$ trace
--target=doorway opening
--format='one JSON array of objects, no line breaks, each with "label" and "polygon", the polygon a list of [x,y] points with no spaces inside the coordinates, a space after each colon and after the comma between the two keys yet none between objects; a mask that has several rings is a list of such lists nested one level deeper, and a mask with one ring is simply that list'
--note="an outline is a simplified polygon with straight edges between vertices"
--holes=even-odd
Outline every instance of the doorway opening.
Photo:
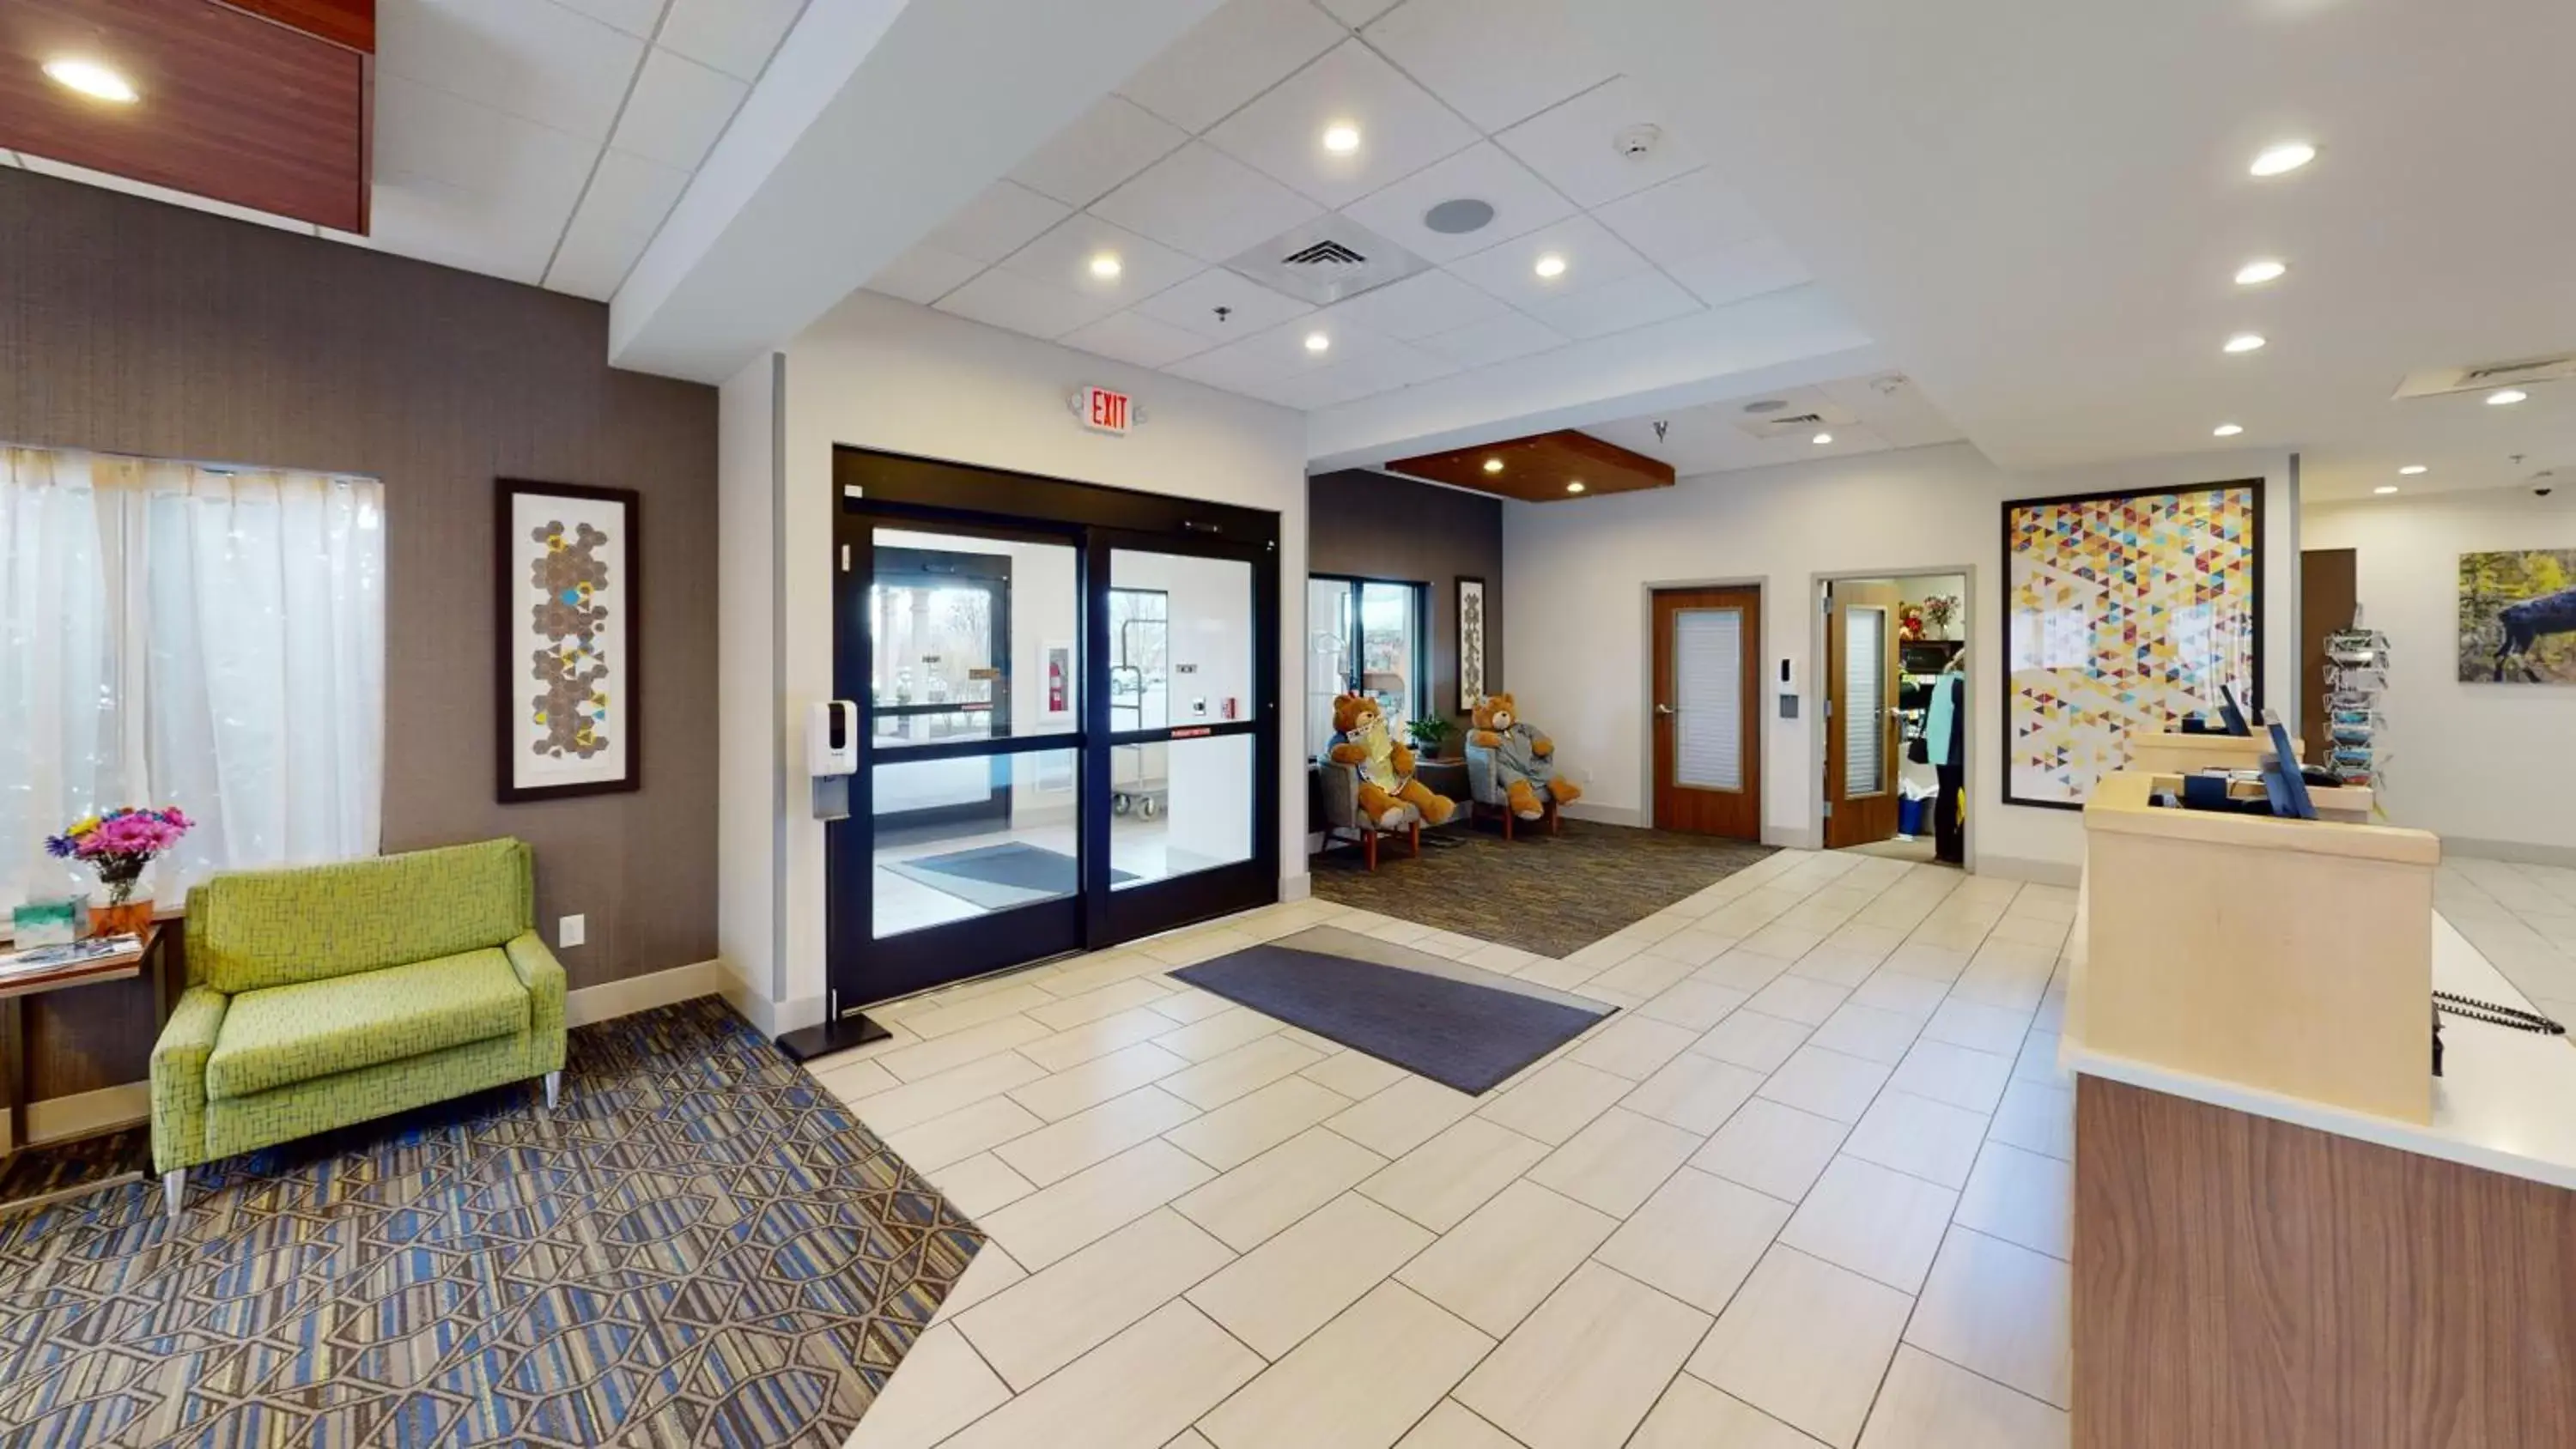
[{"label": "doorway opening", "polygon": [[836,454],[835,695],[855,710],[861,751],[843,810],[826,824],[828,969],[834,1022],[855,1018],[865,1005],[1072,952],[1101,948],[1276,900],[1279,874],[1279,591],[1276,514],[889,455],[842,450]]},{"label": "doorway opening", "polygon": [[1823,634],[1820,775],[1817,798],[1823,846],[1926,863],[1965,866],[1968,747],[1968,575],[1961,570],[1820,579],[1818,587]]}]

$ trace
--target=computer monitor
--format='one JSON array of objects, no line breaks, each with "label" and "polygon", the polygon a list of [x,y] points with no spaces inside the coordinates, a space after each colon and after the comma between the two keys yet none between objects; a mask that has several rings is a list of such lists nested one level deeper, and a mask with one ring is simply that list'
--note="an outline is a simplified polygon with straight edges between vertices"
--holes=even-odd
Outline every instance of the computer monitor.
[{"label": "computer monitor", "polygon": [[2253,733],[2246,715],[2233,694],[2232,686],[2222,685],[2222,716],[2227,734],[2240,737],[2250,737]]},{"label": "computer monitor", "polygon": [[2285,727],[2276,719],[2269,722],[2268,728],[2274,753],[2273,763],[2264,770],[2264,779],[2275,817],[2315,820],[2319,818]]}]

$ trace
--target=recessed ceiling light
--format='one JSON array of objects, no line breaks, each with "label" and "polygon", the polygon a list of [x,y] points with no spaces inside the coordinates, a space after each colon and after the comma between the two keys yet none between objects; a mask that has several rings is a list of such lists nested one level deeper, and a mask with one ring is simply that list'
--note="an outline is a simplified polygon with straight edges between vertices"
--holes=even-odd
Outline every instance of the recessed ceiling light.
[{"label": "recessed ceiling light", "polygon": [[2396,485],[2383,485],[2374,489],[2375,493],[2381,495],[2390,495],[2398,493],[2401,489]]},{"label": "recessed ceiling light", "polygon": [[1312,353],[1322,353],[1329,349],[1332,340],[1326,333],[1318,331],[1307,335],[1304,341],[1305,349]]},{"label": "recessed ceiling light", "polygon": [[2246,263],[2235,274],[2235,282],[2242,286],[2256,286],[2274,281],[2285,275],[2287,268],[2285,263],[2275,259],[2260,259]]},{"label": "recessed ceiling light", "polygon": [[2520,389],[2506,388],[2489,394],[2485,400],[2490,406],[2501,406],[2517,404],[2528,399],[2528,393]]},{"label": "recessed ceiling light", "polygon": [[1327,151],[1339,155],[1347,155],[1356,151],[1361,143],[1361,133],[1356,125],[1346,122],[1338,122],[1327,127],[1322,136],[1322,144]]},{"label": "recessed ceiling light", "polygon": [[2230,337],[2224,345],[2224,350],[2231,354],[2241,354],[2258,350],[2267,345],[2267,339],[2260,334],[2243,333]]},{"label": "recessed ceiling light", "polygon": [[1089,271],[1095,278],[1110,279],[1120,276],[1124,265],[1115,254],[1104,253],[1093,256],[1089,263]]},{"label": "recessed ceiling light", "polygon": [[1835,440],[1831,432],[1819,432],[1811,439],[1814,445],[1829,445]]},{"label": "recessed ceiling light", "polygon": [[1544,279],[1553,279],[1564,274],[1568,266],[1566,259],[1560,255],[1551,253],[1540,257],[1534,266],[1535,274]]},{"label": "recessed ceiling light", "polygon": [[1580,494],[1584,492],[1586,486],[1580,479],[1570,481],[1566,491],[1570,494]]},{"label": "recessed ceiling light", "polygon": [[1504,462],[1499,458],[1488,458],[1483,464],[1483,471],[1489,474],[1498,474],[1504,471]]},{"label": "recessed ceiling light", "polygon": [[42,67],[43,72],[58,84],[95,99],[122,104],[134,103],[140,97],[132,84],[120,73],[104,65],[84,59],[64,58],[46,62]]},{"label": "recessed ceiling light", "polygon": [[[2418,476],[2429,472],[2427,465],[2412,464],[2403,466],[2398,471],[2401,476]],[[2393,487],[2388,491],[2394,491]]]},{"label": "recessed ceiling light", "polygon": [[2237,436],[2243,433],[2244,429],[2241,425],[2230,423],[2225,423],[2213,428],[2213,436],[2225,438]]},{"label": "recessed ceiling light", "polygon": [[2270,177],[2280,175],[2303,167],[2315,158],[2316,149],[2312,144],[2301,141],[2289,141],[2275,144],[2262,150],[2254,159],[2249,168],[2250,173],[2258,177]]}]

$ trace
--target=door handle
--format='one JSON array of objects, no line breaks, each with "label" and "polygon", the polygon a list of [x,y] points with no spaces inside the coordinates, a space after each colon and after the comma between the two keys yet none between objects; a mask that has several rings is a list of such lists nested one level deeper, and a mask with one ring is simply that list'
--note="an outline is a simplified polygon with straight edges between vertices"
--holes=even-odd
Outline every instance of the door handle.
[{"label": "door handle", "polygon": [[1676,715],[1680,712],[1673,706],[1663,703],[1658,703],[1654,706],[1657,716],[1671,716]]}]

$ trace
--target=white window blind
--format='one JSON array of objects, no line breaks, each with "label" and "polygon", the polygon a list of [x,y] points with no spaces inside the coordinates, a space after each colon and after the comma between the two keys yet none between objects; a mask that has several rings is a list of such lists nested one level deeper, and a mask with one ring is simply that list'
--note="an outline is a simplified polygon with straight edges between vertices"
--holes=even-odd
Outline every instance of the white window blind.
[{"label": "white window blind", "polygon": [[1676,611],[1673,640],[1673,667],[1675,719],[1674,767],[1676,784],[1697,788],[1739,792],[1743,787],[1742,734],[1743,614],[1737,609],[1694,609]]},{"label": "white window blind", "polygon": [[1883,757],[1886,665],[1886,613],[1883,609],[1854,607],[1848,611],[1845,644],[1845,713],[1841,722],[1845,743],[1845,793],[1847,798],[1883,794],[1885,761]]},{"label": "white window blind", "polygon": [[169,901],[215,870],[315,862],[373,854],[378,847],[382,762],[384,637],[382,486],[374,480],[255,469],[231,470],[66,451],[0,447],[0,772],[0,911],[30,896],[83,893],[96,885],[88,869],[46,857],[42,841],[84,815],[117,806],[178,805],[198,824],[144,879],[145,891]]}]

